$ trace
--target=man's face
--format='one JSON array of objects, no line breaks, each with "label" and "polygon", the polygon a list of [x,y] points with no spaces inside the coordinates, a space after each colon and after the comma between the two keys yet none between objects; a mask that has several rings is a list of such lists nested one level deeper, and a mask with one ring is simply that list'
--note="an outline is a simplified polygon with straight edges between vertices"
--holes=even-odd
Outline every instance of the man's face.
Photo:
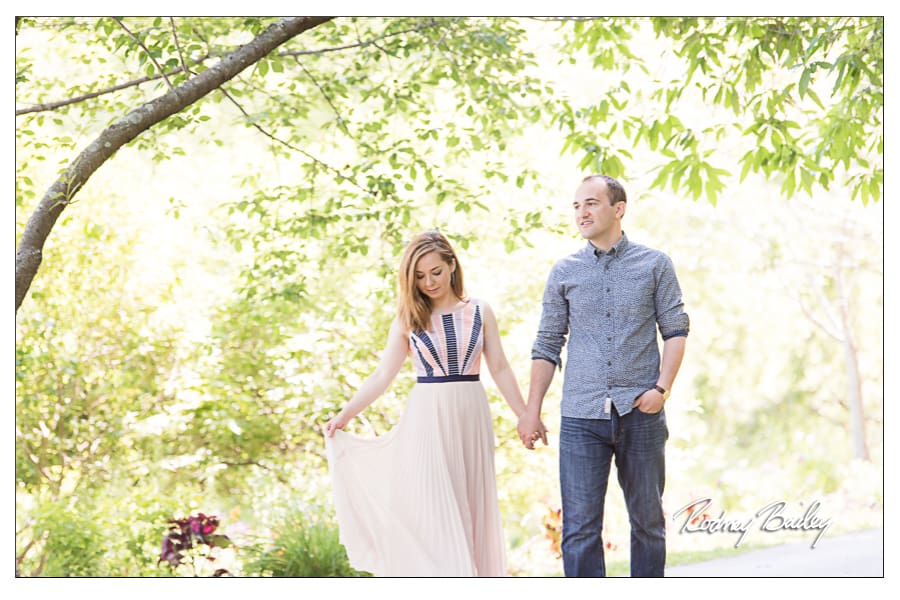
[{"label": "man's face", "polygon": [[573,212],[575,223],[583,238],[590,240],[601,240],[618,230],[618,221],[621,217],[623,203],[618,203],[614,206],[610,205],[606,182],[601,179],[592,179],[581,184],[576,191],[573,203]]}]

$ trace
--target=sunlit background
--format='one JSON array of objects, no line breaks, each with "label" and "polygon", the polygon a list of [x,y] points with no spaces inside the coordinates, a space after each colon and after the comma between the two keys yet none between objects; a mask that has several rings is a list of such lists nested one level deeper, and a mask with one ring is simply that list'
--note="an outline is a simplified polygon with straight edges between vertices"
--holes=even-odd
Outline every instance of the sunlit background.
[{"label": "sunlit background", "polygon": [[[358,139],[408,140],[438,171],[431,187],[420,171],[397,182],[407,211],[393,211],[389,196],[371,202],[362,190],[328,183],[327,169],[312,176],[308,158],[250,127],[234,103],[201,101],[185,117],[191,124],[148,133],[120,151],[93,176],[59,220],[45,248],[44,262],[16,316],[16,566],[23,575],[123,575],[208,574],[219,566],[239,575],[286,574],[290,557],[298,574],[351,574],[341,561],[320,428],[375,367],[395,310],[395,269],[405,241],[434,226],[455,241],[470,295],[488,300],[497,314],[507,355],[525,391],[544,281],[554,261],[582,247],[570,215],[571,197],[582,176],[597,169],[564,149],[565,133],[548,118],[500,128],[505,144],[481,137],[485,148],[465,137],[471,123],[450,80],[421,95],[433,109],[427,125],[385,106],[383,115],[351,93],[332,108],[308,81],[302,82],[309,105],[297,106],[301,93],[285,91],[296,70],[244,73],[240,99],[252,118],[339,170],[369,160],[371,174],[405,172],[408,154],[379,150],[363,157],[333,123],[336,111],[354,130],[379,122],[381,129]],[[685,533],[675,513],[695,499],[710,498],[710,514],[749,518],[771,502],[785,501],[785,516],[798,517],[818,501],[818,514],[833,521],[826,535],[883,527],[884,203],[856,198],[840,182],[787,198],[782,175],[741,174],[733,167],[752,143],[735,132],[713,141],[714,160],[733,171],[715,202],[657,185],[659,157],[619,140],[632,154],[622,178],[630,199],[623,227],[631,240],[662,250],[673,258],[692,325],[685,358],[666,409],[669,431],[665,498],[670,565],[783,542],[812,542],[814,531],[750,532],[736,550],[734,534]],[[497,445],[496,466],[511,574],[559,576],[557,452],[561,375],[557,375],[543,405],[551,444],[528,453],[515,436],[515,420],[488,376]],[[658,83],[684,77],[683,65],[648,26],[628,47],[647,61],[648,71],[596,71],[583,50],[567,50],[557,24],[525,19],[521,43],[536,59],[524,72],[552,86],[553,96],[584,105],[625,80],[636,116],[655,109],[650,97]],[[81,110],[41,112],[17,118],[17,235],[61,169],[125,108],[166,92],[158,81]],[[68,97],[102,73],[110,82],[132,79],[139,51],[126,57],[92,41],[91,27],[62,28],[61,22],[23,25],[16,38],[17,68],[31,64],[16,90],[17,107]],[[217,562],[172,570],[157,562],[169,520],[199,513],[219,516],[218,530],[235,544],[217,550]],[[407,364],[391,389],[348,428],[361,435],[384,434],[397,421],[412,383],[412,366]],[[627,574],[629,530],[622,494],[611,475],[604,536],[611,574]],[[336,54],[350,86],[375,88],[411,72],[399,57],[362,80],[347,53]],[[678,102],[678,119],[699,131],[726,111],[693,95]],[[466,154],[416,135],[427,126],[470,145]],[[328,72],[321,58],[307,65],[321,77]],[[485,177],[492,163],[509,177]],[[851,418],[854,401],[861,407],[861,426]],[[796,79],[787,68],[769,78]],[[152,29],[149,18],[124,21]],[[313,46],[339,45],[323,35]],[[229,42],[247,41],[238,30]]]}]

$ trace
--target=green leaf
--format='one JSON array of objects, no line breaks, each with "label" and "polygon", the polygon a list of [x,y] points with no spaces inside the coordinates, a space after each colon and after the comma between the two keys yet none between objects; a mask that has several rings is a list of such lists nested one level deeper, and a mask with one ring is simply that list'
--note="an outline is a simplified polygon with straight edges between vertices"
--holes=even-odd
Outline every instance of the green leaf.
[{"label": "green leaf", "polygon": [[664,189],[675,163],[673,162],[669,162],[660,169],[658,174],[654,181],[651,185],[651,189],[657,188],[660,189]]},{"label": "green leaf", "polygon": [[812,70],[808,67],[804,69],[804,70],[801,76],[799,85],[798,90],[800,98],[803,98],[806,93],[807,87],[808,87]]},{"label": "green leaf", "polygon": [[796,182],[795,173],[796,172],[792,171],[787,174],[782,189],[788,198],[793,197],[796,187]]},{"label": "green leaf", "polygon": [[812,100],[818,105],[820,109],[825,110],[825,106],[824,105],[817,94],[811,88],[807,90],[807,93]]},{"label": "green leaf", "polygon": [[874,177],[869,180],[869,188],[871,196],[876,202],[880,200],[881,196],[882,183],[880,177]]},{"label": "green leaf", "polygon": [[621,177],[624,173],[625,169],[621,160],[616,155],[612,155],[607,157],[602,161],[601,168],[602,172],[612,177],[617,178]]},{"label": "green leaf", "polygon": [[225,535],[218,534],[214,534],[207,537],[210,546],[222,548],[227,548],[233,545],[233,542]]}]

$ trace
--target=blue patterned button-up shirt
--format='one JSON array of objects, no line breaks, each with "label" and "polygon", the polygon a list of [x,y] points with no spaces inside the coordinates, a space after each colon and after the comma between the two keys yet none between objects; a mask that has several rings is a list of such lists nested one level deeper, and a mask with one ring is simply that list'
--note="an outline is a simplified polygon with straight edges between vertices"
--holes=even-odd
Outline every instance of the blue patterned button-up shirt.
[{"label": "blue patterned button-up shirt", "polygon": [[569,336],[561,410],[562,417],[609,419],[612,404],[621,416],[632,410],[634,400],[657,382],[660,368],[660,354],[656,331],[657,325],[663,339],[689,335],[689,318],[683,309],[682,294],[671,259],[662,252],[629,241],[624,233],[619,241],[606,253],[596,249],[590,242],[581,250],[557,262],[551,270],[544,292],[542,317],[532,351],[532,358],[550,361],[562,368],[561,351]]}]

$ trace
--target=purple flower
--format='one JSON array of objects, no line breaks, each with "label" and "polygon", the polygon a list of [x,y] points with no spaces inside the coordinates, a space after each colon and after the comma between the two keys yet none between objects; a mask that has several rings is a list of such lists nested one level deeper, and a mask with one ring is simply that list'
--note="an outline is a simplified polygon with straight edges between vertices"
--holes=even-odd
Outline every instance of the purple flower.
[{"label": "purple flower", "polygon": [[[209,553],[204,553],[204,558],[210,562],[214,562],[216,558],[211,555],[214,548],[224,548],[234,545],[227,536],[214,533],[219,524],[218,518],[212,515],[208,516],[203,513],[198,514],[181,519],[170,519],[169,532],[164,538],[158,563],[167,562],[171,568],[175,568],[182,564],[186,553],[193,551],[200,552],[199,548],[195,548],[195,542],[210,547]],[[218,569],[215,576],[226,574],[231,575],[224,569]]]}]

